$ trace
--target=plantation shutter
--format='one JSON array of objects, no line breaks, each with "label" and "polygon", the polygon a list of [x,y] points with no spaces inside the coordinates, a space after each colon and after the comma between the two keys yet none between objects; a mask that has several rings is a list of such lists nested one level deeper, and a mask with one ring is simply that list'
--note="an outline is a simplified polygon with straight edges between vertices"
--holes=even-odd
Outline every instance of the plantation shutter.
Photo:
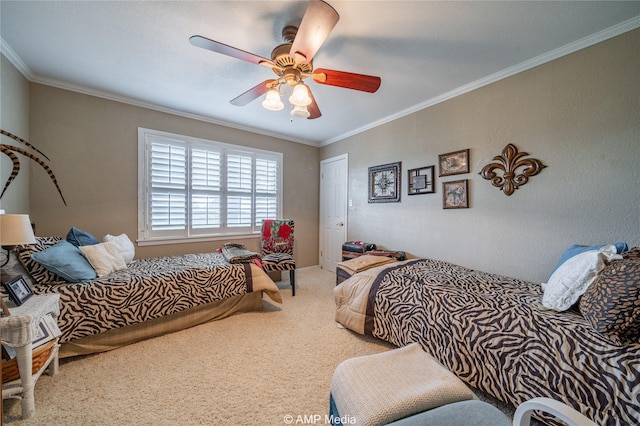
[{"label": "plantation shutter", "polygon": [[278,175],[279,177],[278,163],[276,160],[264,158],[256,158],[256,202],[255,211],[256,215],[255,222],[255,226],[261,226],[262,219],[272,219],[278,217]]},{"label": "plantation shutter", "polygon": [[153,142],[151,146],[151,200],[150,204],[152,229],[158,231],[186,229],[186,218],[187,205],[186,200],[186,167],[187,159],[185,146],[176,144]]},{"label": "plantation shutter", "polygon": [[221,216],[221,152],[195,148],[191,150],[191,186],[192,190],[191,197],[191,225],[194,230],[213,229],[218,228],[222,225]]},{"label": "plantation shutter", "polygon": [[239,154],[227,154],[227,225],[230,227],[250,227],[252,218],[252,196],[253,160],[251,156]]},{"label": "plantation shutter", "polygon": [[262,219],[279,218],[281,211],[281,175],[282,154],[139,128],[139,205],[138,214],[139,222],[138,243],[149,244],[209,239],[210,237],[249,236],[259,233]]}]

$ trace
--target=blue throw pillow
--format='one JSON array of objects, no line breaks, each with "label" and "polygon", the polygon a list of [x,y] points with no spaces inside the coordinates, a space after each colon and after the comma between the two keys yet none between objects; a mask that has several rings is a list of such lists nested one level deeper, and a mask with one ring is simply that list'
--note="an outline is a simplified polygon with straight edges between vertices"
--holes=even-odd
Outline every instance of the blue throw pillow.
[{"label": "blue throw pillow", "polygon": [[72,227],[66,236],[66,240],[72,244],[77,247],[79,246],[92,245],[100,243],[93,235],[85,231],[83,231],[75,227]]},{"label": "blue throw pillow", "polygon": [[78,248],[67,241],[63,240],[48,249],[31,254],[32,259],[42,265],[48,270],[54,273],[69,282],[78,282],[87,281],[97,278],[96,272]]},{"label": "blue throw pillow", "polygon": [[[572,257],[578,254],[591,250],[598,250],[608,244],[605,244],[590,246],[574,244],[564,251],[560,259],[552,271],[552,274],[565,262]],[[627,244],[623,242],[616,242],[618,243],[613,243],[615,246],[618,254],[622,253],[628,250]]]}]

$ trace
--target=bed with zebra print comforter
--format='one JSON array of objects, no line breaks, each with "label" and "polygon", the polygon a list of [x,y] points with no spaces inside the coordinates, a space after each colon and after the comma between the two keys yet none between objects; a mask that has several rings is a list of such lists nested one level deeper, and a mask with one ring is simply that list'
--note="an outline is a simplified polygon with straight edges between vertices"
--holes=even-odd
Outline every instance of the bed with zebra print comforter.
[{"label": "bed with zebra print comforter", "polygon": [[254,263],[230,264],[220,253],[202,253],[134,260],[125,269],[88,282],[79,283],[59,282],[35,288],[38,293],[58,293],[60,297],[60,314],[58,321],[61,330],[60,343],[64,343],[178,313],[210,303],[256,292],[264,292],[274,301],[281,303],[282,299],[277,287],[267,274]]},{"label": "bed with zebra print comforter", "polygon": [[599,425],[640,425],[640,342],[616,347],[599,335],[577,311],[556,312],[543,307],[541,302],[543,292],[540,285],[494,274],[480,272],[437,260],[419,259],[382,266],[359,273],[336,287],[334,294],[337,307],[336,320],[347,328],[361,334],[371,335],[401,347],[417,341],[431,354],[468,384],[516,406],[529,399],[542,396],[562,401],[591,418]]}]

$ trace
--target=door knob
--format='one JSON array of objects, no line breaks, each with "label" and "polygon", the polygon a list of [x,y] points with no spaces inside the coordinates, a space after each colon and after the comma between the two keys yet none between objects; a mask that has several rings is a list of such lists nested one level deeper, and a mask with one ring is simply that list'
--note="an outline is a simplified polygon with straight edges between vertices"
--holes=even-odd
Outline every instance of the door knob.
[{"label": "door knob", "polygon": [[339,226],[344,226],[344,223],[342,222],[340,222],[335,225]]}]

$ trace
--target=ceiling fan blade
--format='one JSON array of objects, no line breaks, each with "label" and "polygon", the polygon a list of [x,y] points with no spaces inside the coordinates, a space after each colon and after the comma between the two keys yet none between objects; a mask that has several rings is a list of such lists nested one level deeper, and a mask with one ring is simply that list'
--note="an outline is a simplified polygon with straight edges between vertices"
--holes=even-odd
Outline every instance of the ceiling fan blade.
[{"label": "ceiling fan blade", "polygon": [[313,72],[312,77],[317,83],[340,87],[367,92],[374,93],[378,90],[381,84],[381,80],[380,77],[359,74],[325,69],[317,69]]},{"label": "ceiling fan blade", "polygon": [[310,97],[312,101],[307,107],[308,112],[310,113],[309,117],[306,118],[310,120],[318,118],[322,115],[319,109],[319,108],[310,88],[309,88],[308,92]]},{"label": "ceiling fan blade", "polygon": [[259,65],[262,65],[271,68],[276,65],[271,60],[237,48],[207,38],[199,35],[193,35],[189,40],[193,46],[198,47],[246,61]]},{"label": "ceiling fan blade", "polygon": [[276,80],[265,80],[265,81],[257,85],[233,99],[229,102],[236,106],[245,106],[265,93],[269,90],[268,85]]},{"label": "ceiling fan blade", "polygon": [[308,64],[312,59],[339,20],[339,15],[333,7],[321,0],[312,0],[309,4],[299,27],[291,48],[290,54],[294,59],[296,63],[301,63]]}]

